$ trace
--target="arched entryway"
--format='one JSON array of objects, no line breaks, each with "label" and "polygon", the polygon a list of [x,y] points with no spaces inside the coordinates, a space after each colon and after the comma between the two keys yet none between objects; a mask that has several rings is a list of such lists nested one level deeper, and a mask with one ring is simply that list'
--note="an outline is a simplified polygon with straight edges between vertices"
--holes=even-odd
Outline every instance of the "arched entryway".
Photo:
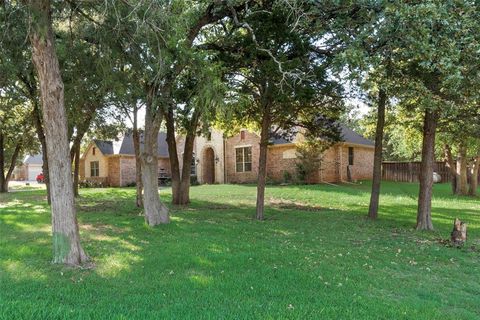
[{"label": "arched entryway", "polygon": [[204,151],[203,162],[203,183],[209,184],[213,184],[215,181],[215,155],[214,150],[210,147]]}]

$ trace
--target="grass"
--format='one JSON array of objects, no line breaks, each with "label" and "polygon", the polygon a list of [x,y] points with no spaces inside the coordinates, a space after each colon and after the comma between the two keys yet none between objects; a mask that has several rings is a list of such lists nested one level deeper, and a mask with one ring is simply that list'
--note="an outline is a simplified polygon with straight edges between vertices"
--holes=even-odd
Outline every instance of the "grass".
[{"label": "grass", "polygon": [[[417,185],[401,183],[383,183],[379,221],[371,222],[365,219],[369,198],[369,183],[358,185],[272,186],[267,189],[266,222],[253,221],[256,186],[222,185],[193,187],[191,191],[192,203],[190,207],[172,209],[172,224],[155,228],[146,227],[134,204],[135,189],[83,189],[78,204],[78,215],[83,246],[95,264],[94,269],[73,269],[51,264],[51,244],[50,215],[44,200],[45,190],[15,192],[0,196],[0,319],[322,319],[480,319],[480,203],[478,199],[450,196],[448,185],[435,185],[433,205],[434,232],[417,232],[412,229],[415,223]],[[448,239],[455,216],[469,223],[469,246],[460,250],[443,245],[437,239]],[[162,190],[161,197],[167,203],[170,199],[170,190]]]}]

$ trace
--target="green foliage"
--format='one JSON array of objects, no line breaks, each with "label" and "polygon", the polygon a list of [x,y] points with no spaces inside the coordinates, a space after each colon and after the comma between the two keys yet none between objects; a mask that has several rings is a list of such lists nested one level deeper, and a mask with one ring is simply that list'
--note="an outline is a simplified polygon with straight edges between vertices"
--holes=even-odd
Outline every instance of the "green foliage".
[{"label": "green foliage", "polygon": [[306,139],[302,142],[297,144],[296,147],[297,152],[296,171],[298,180],[303,183],[306,183],[315,178],[311,175],[317,174],[320,169],[323,156],[323,152],[327,150],[332,144],[325,141],[307,134]]},{"label": "green foliage", "polygon": [[[230,112],[224,121],[226,129],[251,126],[258,128],[267,114],[272,126],[285,132],[296,130],[300,127],[306,127],[311,130],[316,130],[318,135],[329,136],[333,139],[338,139],[336,128],[332,124],[343,110],[343,105],[341,97],[342,90],[339,84],[329,76],[331,69],[331,59],[324,55],[320,57],[313,52],[311,46],[322,35],[314,32],[314,28],[303,20],[305,16],[294,18],[298,12],[292,12],[291,7],[285,1],[257,2],[247,10],[238,15],[238,22],[227,26],[225,32],[229,36],[212,46],[218,50],[217,57],[227,68],[225,77],[228,82],[229,90],[226,103]],[[297,3],[299,11],[309,8],[307,3]]]},{"label": "green foliage", "polygon": [[17,159],[16,164],[20,163],[22,159],[22,155],[39,153],[39,144],[36,138],[31,116],[32,111],[30,106],[25,101],[22,96],[17,95],[17,91],[2,91],[0,87],[0,133],[4,140],[3,150],[5,162],[5,171],[9,169],[11,159],[15,149],[19,146],[21,147],[21,151],[20,155]]},{"label": "green foliage", "polygon": [[79,181],[79,188],[103,188],[107,186],[103,183],[99,181],[89,180],[81,180],[83,181]]}]

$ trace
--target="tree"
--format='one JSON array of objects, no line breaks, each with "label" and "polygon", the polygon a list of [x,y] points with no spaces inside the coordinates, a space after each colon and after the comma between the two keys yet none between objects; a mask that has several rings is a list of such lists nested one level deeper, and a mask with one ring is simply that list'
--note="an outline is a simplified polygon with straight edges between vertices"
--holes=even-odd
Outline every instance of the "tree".
[{"label": "tree", "polygon": [[118,101],[117,103],[121,110],[127,117],[130,121],[132,125],[132,136],[134,148],[135,158],[135,162],[136,176],[135,180],[136,192],[136,206],[140,208],[143,207],[143,185],[142,181],[141,156],[141,141],[140,137],[141,135],[141,131],[138,125],[138,115],[140,107],[138,100],[134,97],[123,97],[125,100]]},{"label": "tree", "polygon": [[312,136],[309,132],[305,132],[305,141],[296,144],[296,150],[297,159],[296,164],[296,168],[297,176],[300,182],[304,183],[308,183],[314,179],[314,175],[317,174],[320,169],[321,171],[321,165],[323,154],[330,146],[330,144],[316,136]]},{"label": "tree", "polygon": [[471,166],[471,181],[469,189],[469,195],[474,196],[478,195],[477,194],[478,184],[479,171],[480,163],[480,148],[479,148],[476,155],[473,159]]},{"label": "tree", "polygon": [[244,16],[233,13],[234,28],[231,32],[233,36],[226,40],[221,58],[231,71],[227,75],[230,86],[237,94],[237,107],[234,112],[236,119],[255,124],[260,132],[260,148],[257,190],[256,219],[264,220],[264,201],[266,178],[267,152],[271,136],[275,134],[287,134],[305,128],[318,137],[326,139],[339,139],[338,127],[335,123],[342,108],[340,86],[334,81],[328,79],[329,65],[331,61],[325,53],[317,54],[312,48],[312,44],[317,34],[306,24],[299,25],[291,15],[290,8],[281,2],[261,3],[251,7]]},{"label": "tree", "polygon": [[[422,158],[417,217],[417,230],[429,230],[433,229],[431,217],[431,202],[433,179],[433,165],[435,158],[435,148],[436,134],[440,119],[447,116],[451,110],[455,110],[456,104],[469,94],[467,89],[470,82],[471,67],[479,56],[475,53],[478,48],[477,42],[468,41],[472,28],[478,25],[475,10],[466,2],[441,2],[432,0],[412,3],[398,2],[388,3],[386,9],[391,17],[392,24],[397,30],[397,37],[401,40],[392,52],[391,59],[394,68],[402,85],[403,89],[396,93],[396,97],[401,105],[412,112],[423,114],[423,123]],[[465,43],[470,43],[469,48],[465,47]]]},{"label": "tree", "polygon": [[71,164],[69,160],[69,150],[67,134],[67,121],[64,100],[64,89],[58,60],[55,50],[55,46],[51,16],[51,5],[49,0],[40,0],[38,1],[29,1],[28,5],[32,27],[29,35],[32,48],[32,57],[37,73],[40,86],[40,92],[42,104],[42,110],[49,161],[49,171],[52,207],[52,225],[54,256],[53,262],[71,265],[79,265],[89,260],[81,245],[74,203],[73,184],[71,174]]},{"label": "tree", "polygon": [[1,73],[10,83],[10,90],[14,89],[17,95],[23,95],[31,106],[31,117],[40,143],[43,160],[43,169],[47,192],[47,199],[50,204],[50,199],[48,169],[48,163],[45,138],[42,121],[41,110],[38,93],[37,80],[35,76],[33,63],[31,59],[31,49],[25,39],[25,35],[28,29],[26,16],[27,14],[25,10],[18,10],[18,7],[6,1],[0,8],[0,18],[4,31],[0,40],[1,43],[0,48]]},{"label": "tree", "polygon": [[[167,120],[167,128],[173,125],[171,116],[173,105],[172,92],[176,79],[189,64],[194,62],[191,58],[194,53],[193,46],[195,40],[203,27],[220,20],[228,14],[227,6],[222,2],[192,3],[188,1],[176,1],[171,3],[154,3],[106,2],[108,6],[112,5],[116,10],[98,10],[98,6],[103,4],[74,5],[75,12],[100,27],[103,33],[98,37],[113,50],[124,55],[125,60],[141,84],[144,94],[143,101],[146,107],[145,119],[144,146],[142,153],[142,178],[144,189],[144,209],[146,222],[152,226],[170,221],[167,207],[161,203],[158,193],[157,158],[157,137],[163,119]],[[100,12],[104,13],[101,19],[95,20]],[[169,134],[167,139],[171,141],[176,138]],[[171,163],[172,168],[176,167],[177,163]],[[175,181],[179,181],[175,176]]]},{"label": "tree", "polygon": [[[176,205],[186,205],[190,201],[189,197],[191,165],[193,158],[193,154],[194,142],[196,135],[206,131],[215,119],[216,110],[223,104],[223,100],[225,96],[225,89],[221,79],[221,74],[220,67],[215,64],[215,62],[204,58],[199,54],[196,62],[189,66],[179,75],[175,88],[172,93],[175,108],[170,108],[165,116],[167,131],[167,141],[169,148],[169,156],[171,165],[172,179],[172,203]],[[175,133],[179,133],[184,134],[184,145],[182,155],[182,167],[180,164],[177,147],[177,139],[175,139]]]},{"label": "tree", "polygon": [[[478,154],[480,135],[480,111],[475,103],[469,103],[466,101],[454,109],[450,114],[448,118],[440,119],[439,128],[440,140],[444,146],[445,160],[450,172],[452,179],[452,191],[454,194],[463,195],[471,194],[472,189],[468,187],[468,173],[469,169],[475,169],[476,158]],[[471,179],[471,182],[475,183],[475,179]],[[455,159],[454,155],[456,155],[456,165]]]},{"label": "tree", "polygon": [[[388,95],[392,95],[390,87],[392,68],[390,58],[392,48],[397,39],[386,9],[387,3],[382,1],[372,2],[353,2],[345,6],[332,1],[325,1],[321,7],[313,10],[314,16],[318,16],[317,23],[320,29],[319,38],[315,43],[316,49],[321,52],[326,52],[335,57],[337,70],[337,74],[342,75],[347,71],[347,77],[342,77],[349,87],[355,86],[362,91],[368,92],[368,95],[360,95],[360,99],[365,99],[376,108],[375,119],[375,145],[371,196],[368,217],[375,220],[378,214],[381,174],[381,166],[383,158],[383,144],[386,108],[388,104]],[[324,33],[326,28],[328,32]]]},{"label": "tree", "polygon": [[18,96],[12,87],[8,88],[4,87],[0,89],[0,182],[0,193],[8,192],[8,185],[13,173],[15,166],[19,164],[20,157],[26,152],[33,152],[37,151],[38,145],[34,139],[34,132],[31,120],[31,109],[26,103],[24,97]]}]

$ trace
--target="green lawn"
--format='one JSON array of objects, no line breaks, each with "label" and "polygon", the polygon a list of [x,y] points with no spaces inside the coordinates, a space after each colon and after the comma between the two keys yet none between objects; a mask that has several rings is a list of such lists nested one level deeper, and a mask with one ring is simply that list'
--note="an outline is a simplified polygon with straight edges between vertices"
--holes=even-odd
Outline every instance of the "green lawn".
[{"label": "green lawn", "polygon": [[[480,319],[480,199],[450,196],[449,185],[435,185],[433,208],[435,233],[414,232],[417,185],[401,183],[383,183],[379,222],[370,222],[365,219],[369,198],[369,183],[359,185],[272,186],[267,188],[266,222],[253,221],[256,186],[224,185],[192,187],[192,207],[173,209],[172,224],[155,228],[145,226],[139,210],[134,207],[134,189],[83,189],[78,204],[82,244],[95,263],[94,269],[71,269],[51,264],[50,213],[44,201],[44,190],[16,192],[0,196],[0,319],[350,319]],[[441,244],[438,240],[448,238],[455,216],[470,223],[468,248],[456,249]],[[170,190],[161,190],[163,201],[170,201]]]}]

